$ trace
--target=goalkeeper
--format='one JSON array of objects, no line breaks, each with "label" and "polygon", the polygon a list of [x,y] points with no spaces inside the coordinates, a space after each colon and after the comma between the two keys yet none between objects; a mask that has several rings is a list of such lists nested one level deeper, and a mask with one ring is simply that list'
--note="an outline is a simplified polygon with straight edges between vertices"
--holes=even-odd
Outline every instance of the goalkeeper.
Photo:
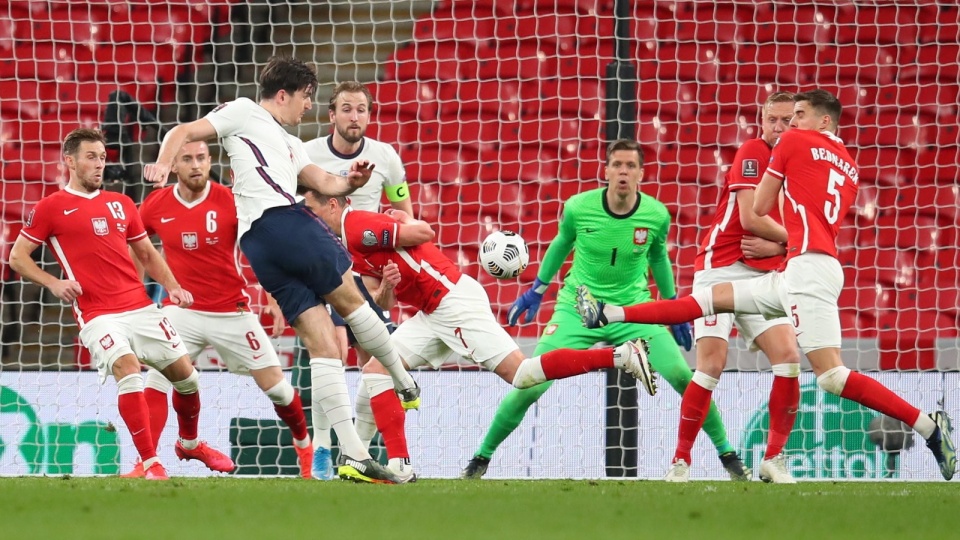
[{"label": "goalkeeper", "polygon": [[[557,237],[551,242],[532,288],[521,296],[510,309],[508,319],[512,327],[525,312],[524,322],[532,321],[538,310],[544,293],[570,252],[574,250],[573,264],[560,289],[554,314],[539,340],[534,354],[538,355],[560,348],[587,349],[599,343],[616,346],[639,339],[648,340],[650,364],[682,395],[692,378],[692,372],[679,350],[677,343],[690,350],[692,338],[689,324],[672,325],[669,332],[664,326],[640,324],[613,324],[597,329],[585,329],[576,310],[576,287],[585,283],[600,300],[615,299],[620,304],[647,302],[652,300],[646,277],[650,268],[662,297],[673,298],[676,294],[673,274],[666,246],[670,217],[662,203],[637,191],[643,176],[643,161],[640,147],[635,141],[621,139],[608,146],[605,172],[608,186],[576,195],[566,202]],[[530,388],[512,390],[501,403],[480,448],[461,474],[461,478],[478,479],[483,476],[496,449],[519,425],[528,409],[553,383],[549,381]],[[749,480],[751,471],[746,468],[729,442],[716,405],[712,403],[703,427],[717,449],[724,467],[734,480]]]}]

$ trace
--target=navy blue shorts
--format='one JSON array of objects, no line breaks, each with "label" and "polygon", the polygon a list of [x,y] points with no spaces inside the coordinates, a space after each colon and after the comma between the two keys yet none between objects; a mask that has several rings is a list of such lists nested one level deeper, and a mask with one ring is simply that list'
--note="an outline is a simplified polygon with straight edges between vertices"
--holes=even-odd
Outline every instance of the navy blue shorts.
[{"label": "navy blue shorts", "polygon": [[[391,320],[389,312],[385,310],[377,304],[363,282],[362,277],[358,275],[353,275],[359,290],[378,317],[385,323],[389,333],[393,333],[397,327],[395,323]],[[328,306],[330,314],[335,326],[347,328],[348,345],[354,346],[357,342],[352,330],[342,317],[330,306]]]},{"label": "navy blue shorts", "polygon": [[301,313],[315,306],[325,304],[323,296],[333,291],[342,284],[342,275],[352,267],[352,261],[344,246],[328,226],[301,202],[296,205],[267,209],[261,217],[254,221],[251,228],[240,240],[240,248],[249,261],[254,272],[264,289],[276,299],[288,323],[292,324]]}]

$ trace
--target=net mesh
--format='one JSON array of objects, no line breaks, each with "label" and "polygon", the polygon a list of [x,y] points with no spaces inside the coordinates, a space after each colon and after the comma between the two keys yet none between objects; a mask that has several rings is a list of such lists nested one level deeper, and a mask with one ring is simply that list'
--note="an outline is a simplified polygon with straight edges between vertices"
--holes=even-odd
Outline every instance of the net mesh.
[{"label": "net mesh", "polygon": [[[112,387],[99,387],[77,340],[72,315],[52,295],[18,279],[7,267],[8,252],[30,207],[65,183],[58,144],[75,127],[101,125],[111,135],[111,162],[120,165],[110,189],[123,190],[139,202],[148,190],[139,179],[140,167],[156,153],[158,127],[195,119],[223,101],[255,94],[256,69],[275,53],[315,61],[321,76],[318,104],[296,131],[305,141],[327,132],[325,101],[335,81],[365,81],[377,101],[368,135],[396,146],[404,162],[416,212],[436,227],[440,249],[484,285],[500,318],[535,276],[544,251],[555,233],[563,199],[601,185],[606,91],[602,77],[615,56],[612,0],[239,2],[219,1],[0,1],[0,149],[2,153],[3,315],[0,415],[20,415],[0,428],[3,441],[20,441],[17,452],[0,450],[0,474],[57,471],[55,433],[69,429],[81,446],[111,431],[83,431],[83,422],[118,423]],[[846,284],[841,299],[845,362],[851,367],[880,371],[884,382],[922,408],[957,412],[958,326],[958,113],[960,89],[960,19],[956,5],[932,1],[858,2],[630,1],[628,55],[637,68],[637,135],[647,162],[642,190],[664,202],[675,219],[669,242],[681,293],[689,292],[697,243],[713,216],[722,179],[740,144],[759,135],[758,110],[768,92],[823,87],[837,94],[844,106],[840,133],[859,164],[861,185],[856,205],[845,218],[839,244]],[[504,446],[490,474],[538,477],[603,477],[606,443],[603,378],[579,378],[551,391]],[[491,376],[452,369],[423,385],[441,411],[408,417],[423,473],[453,476],[475,449],[506,386]],[[787,450],[809,461],[810,476],[883,475],[887,461],[866,435],[875,414],[829,416],[825,411],[846,410],[815,391],[806,377],[810,403]],[[765,361],[732,341],[731,368],[717,394],[732,444],[749,453],[766,399]],[[678,396],[665,388],[660,397],[640,402],[639,475],[660,476],[674,446]],[[223,384],[248,390],[240,402],[258,414],[207,398],[204,417],[222,445],[243,446],[229,428],[236,419],[273,419],[267,400],[245,379],[209,372],[210,393]],[[518,231],[531,247],[531,264],[518,280],[495,281],[477,265],[477,251],[484,236],[498,229]],[[528,352],[553,311],[554,285],[535,322],[511,330]],[[284,457],[255,436],[253,473],[277,474]],[[907,451],[897,474],[905,478],[934,478],[925,454]],[[699,443],[695,476],[723,477],[709,444]],[[110,93],[121,89],[143,107],[109,112]],[[98,451],[75,458],[78,470],[95,473]],[[125,461],[134,454],[122,429],[117,438]],[[55,260],[43,249],[42,266],[58,275]],[[850,434],[863,435],[863,449],[843,444]],[[290,365],[295,354],[290,337],[281,346]],[[43,467],[30,465],[28,455],[46,455]],[[34,421],[20,409],[42,411]]]}]

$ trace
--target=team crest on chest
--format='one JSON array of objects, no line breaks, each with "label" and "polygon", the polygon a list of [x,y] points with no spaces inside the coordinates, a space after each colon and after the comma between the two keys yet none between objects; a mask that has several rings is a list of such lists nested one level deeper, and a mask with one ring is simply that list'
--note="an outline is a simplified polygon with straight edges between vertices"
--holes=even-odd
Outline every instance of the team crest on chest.
[{"label": "team crest on chest", "polygon": [[182,245],[185,250],[196,250],[198,247],[198,237],[197,233],[193,232],[183,232],[182,235]]},{"label": "team crest on chest", "polygon": [[102,236],[106,236],[109,232],[109,228],[108,223],[106,218],[92,218],[92,222],[94,231],[96,235]]},{"label": "team crest on chest", "polygon": [[647,228],[635,228],[633,238],[634,244],[639,245],[645,245],[647,241],[649,232]]}]

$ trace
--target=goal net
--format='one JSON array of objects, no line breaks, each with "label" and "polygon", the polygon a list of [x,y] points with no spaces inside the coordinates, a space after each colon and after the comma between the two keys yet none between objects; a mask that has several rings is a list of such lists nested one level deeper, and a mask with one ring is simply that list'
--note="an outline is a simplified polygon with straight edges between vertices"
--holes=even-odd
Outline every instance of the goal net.
[{"label": "goal net", "polygon": [[[66,182],[59,147],[65,134],[79,126],[101,126],[110,141],[109,189],[126,192],[139,203],[148,191],[139,172],[156,155],[158,127],[198,118],[222,101],[255,96],[257,70],[273,54],[293,55],[318,65],[321,83],[314,109],[296,131],[305,141],[328,133],[326,101],[335,82],[359,79],[373,92],[376,106],[366,135],[394,145],[404,162],[415,211],[435,228],[442,251],[483,284],[502,323],[512,302],[529,286],[556,231],[564,199],[602,184],[610,93],[605,76],[617,56],[615,0],[528,0],[130,1],[0,0],[0,157],[2,161],[2,362],[0,366],[0,474],[113,474],[131,465],[136,454],[116,409],[115,383],[98,384],[69,309],[48,292],[22,280],[8,268],[8,253],[33,205]],[[868,372],[918,407],[960,415],[960,343],[958,339],[958,165],[960,90],[960,18],[956,5],[929,0],[878,2],[854,1],[734,2],[641,0],[628,3],[620,53],[637,70],[636,91],[623,102],[636,108],[636,134],[646,162],[641,191],[665,203],[673,218],[669,246],[680,293],[690,292],[697,246],[713,217],[722,180],[740,144],[759,135],[760,104],[771,91],[825,88],[838,96],[844,108],[839,134],[859,162],[860,186],[857,202],[845,218],[838,246],[846,282],[840,299],[845,365]],[[633,386],[602,372],[558,382],[534,407],[493,458],[489,476],[531,478],[661,477],[676,443],[680,396],[663,382],[657,398],[636,397]],[[794,476],[813,479],[890,478],[933,481],[939,475],[921,440],[875,413],[818,391],[811,372],[802,374],[801,410],[786,450]],[[455,477],[477,449],[509,384],[452,359],[445,370],[414,374],[423,389],[423,408],[406,416],[414,467],[425,477]],[[251,380],[226,373],[212,352],[200,358],[203,404],[200,435],[235,456],[243,474],[295,474],[296,463],[288,434]],[[715,394],[730,444],[755,468],[766,442],[766,402],[772,378],[766,360],[732,338],[728,368]],[[531,249],[531,264],[517,280],[495,280],[477,262],[481,239],[497,229],[519,232]],[[551,317],[560,279],[557,275],[534,322],[508,329],[528,355]],[[703,434],[695,445],[693,478],[725,478],[711,441]],[[295,383],[304,380],[294,336],[291,331],[276,343]],[[161,440],[161,458],[173,465],[174,414]],[[59,276],[55,259],[45,249],[37,251],[43,269]],[[200,468],[176,464],[171,474],[206,474]],[[217,174],[228,180],[229,161],[221,154]],[[353,389],[359,373],[348,370],[348,382]]]}]

